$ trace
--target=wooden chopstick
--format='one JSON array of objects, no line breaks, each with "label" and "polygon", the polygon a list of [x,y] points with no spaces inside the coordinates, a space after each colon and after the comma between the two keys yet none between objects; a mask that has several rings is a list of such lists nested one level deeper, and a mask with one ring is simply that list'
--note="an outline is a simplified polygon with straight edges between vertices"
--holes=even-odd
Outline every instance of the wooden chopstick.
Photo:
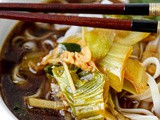
[{"label": "wooden chopstick", "polygon": [[127,4],[89,4],[78,4],[74,3],[70,4],[54,3],[50,4],[42,3],[0,3],[0,10],[4,10],[21,11],[40,12],[45,12],[64,13],[81,13],[100,14],[112,14],[131,15],[142,15],[159,16],[160,14],[160,3],[152,3],[146,4],[148,3]]},{"label": "wooden chopstick", "polygon": [[68,16],[52,14],[40,13],[32,13],[22,12],[10,11],[6,11],[0,10],[0,18],[13,19],[24,21],[35,22],[41,22],[58,24],[62,24],[80,26],[95,27],[100,28],[104,28],[122,30],[138,31],[143,32],[152,32],[156,33],[159,32],[160,28],[160,22],[156,21],[148,20],[124,20],[116,19],[98,18],[81,17],[73,16]]}]

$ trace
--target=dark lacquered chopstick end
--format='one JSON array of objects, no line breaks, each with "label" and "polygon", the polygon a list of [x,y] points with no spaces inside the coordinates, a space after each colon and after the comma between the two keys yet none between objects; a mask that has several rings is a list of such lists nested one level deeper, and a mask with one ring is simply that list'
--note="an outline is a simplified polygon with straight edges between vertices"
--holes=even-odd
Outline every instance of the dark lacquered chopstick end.
[{"label": "dark lacquered chopstick end", "polygon": [[144,21],[140,20],[132,20],[132,26],[131,30],[134,31],[150,32],[157,33],[158,31],[158,21],[148,20],[142,20]]}]

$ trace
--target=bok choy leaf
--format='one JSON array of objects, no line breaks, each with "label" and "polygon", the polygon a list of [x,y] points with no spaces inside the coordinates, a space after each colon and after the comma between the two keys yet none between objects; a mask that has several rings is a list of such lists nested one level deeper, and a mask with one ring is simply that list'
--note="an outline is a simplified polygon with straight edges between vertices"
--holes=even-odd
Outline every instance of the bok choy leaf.
[{"label": "bok choy leaf", "polygon": [[109,78],[110,86],[116,90],[117,92],[121,92],[122,88],[123,88],[124,74],[126,62],[127,61],[129,56],[130,56],[133,49],[132,46],[127,46],[116,43],[114,43],[108,53],[103,59],[99,61],[98,66],[98,68],[104,72],[108,77]]},{"label": "bok choy leaf", "polygon": [[[103,88],[105,83],[106,77],[105,75],[97,71],[96,70],[93,74],[92,72],[93,76],[89,81],[84,83],[84,80],[83,82],[79,82],[83,80],[78,79],[80,78],[76,75],[76,72],[73,72],[71,69],[70,72],[73,80],[76,86],[76,90],[77,91],[73,92],[72,91],[68,81],[66,72],[65,71],[64,66],[58,67],[54,66],[52,71],[53,73],[53,75],[56,79],[59,85],[71,108],[73,114],[77,119],[78,120],[84,119],[99,120],[104,120],[105,108],[103,93]],[[76,85],[77,84],[78,82],[78,85]]]}]

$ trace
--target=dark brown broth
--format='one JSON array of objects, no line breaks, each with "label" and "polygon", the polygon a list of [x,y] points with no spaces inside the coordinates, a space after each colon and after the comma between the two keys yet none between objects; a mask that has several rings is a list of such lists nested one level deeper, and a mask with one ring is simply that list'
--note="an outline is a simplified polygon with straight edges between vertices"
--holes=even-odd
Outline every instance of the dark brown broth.
[{"label": "dark brown broth", "polygon": [[[60,120],[65,119],[60,115],[61,114],[57,111],[42,109],[29,109],[24,101],[24,97],[35,94],[43,81],[47,81],[47,79],[44,72],[43,72],[39,74],[34,74],[26,75],[25,78],[30,83],[24,86],[18,85],[17,85],[12,82],[12,76],[11,78],[12,70],[13,68],[22,61],[23,56],[29,52],[28,50],[16,45],[12,46],[12,41],[14,37],[19,35],[23,35],[25,30],[28,29],[32,29],[32,32],[34,32],[35,27],[34,23],[21,23],[14,28],[13,32],[9,36],[9,37],[5,42],[2,49],[0,59],[0,72],[2,87],[2,96],[5,102],[8,107],[18,119],[23,120]],[[60,37],[61,36],[66,32],[64,31],[57,31],[53,29],[52,32]],[[39,29],[40,34],[44,34],[41,32],[47,32],[41,29]],[[38,45],[39,49],[40,50],[42,46]]]}]

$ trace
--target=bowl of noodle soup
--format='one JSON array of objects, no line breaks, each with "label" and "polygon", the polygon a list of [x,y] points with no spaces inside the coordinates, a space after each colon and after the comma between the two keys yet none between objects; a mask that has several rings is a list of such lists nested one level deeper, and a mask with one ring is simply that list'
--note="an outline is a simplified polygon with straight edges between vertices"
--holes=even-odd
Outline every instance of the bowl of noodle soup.
[{"label": "bowl of noodle soup", "polygon": [[[160,34],[151,33],[126,31],[74,26],[63,25],[35,22],[37,23],[0,19],[0,35],[1,33],[0,42],[1,46],[0,65],[1,82],[0,86],[1,90],[0,105],[0,110],[5,117],[1,119],[7,119],[14,120],[18,119],[23,120],[44,120],[42,119],[49,120],[55,119],[62,120],[70,120],[75,119],[79,120],[84,119],[95,120],[93,119],[104,120],[117,120],[115,119],[126,120],[130,119],[137,120],[156,120],[160,119]],[[98,17],[125,19],[159,19],[155,17],[103,15],[77,14],[77,16]],[[110,1],[108,0],[86,1],[76,1],[79,2],[94,2],[104,4],[112,4],[112,2],[121,2],[117,0]],[[57,2],[68,3],[65,0],[49,0],[48,2]],[[35,0],[34,2],[47,2],[40,0]],[[16,2],[23,2],[20,0],[13,0]],[[120,1],[123,2],[128,3],[128,1]],[[33,2],[29,0],[26,2]],[[75,2],[71,0],[68,2]],[[13,2],[8,0],[7,2]]]}]

